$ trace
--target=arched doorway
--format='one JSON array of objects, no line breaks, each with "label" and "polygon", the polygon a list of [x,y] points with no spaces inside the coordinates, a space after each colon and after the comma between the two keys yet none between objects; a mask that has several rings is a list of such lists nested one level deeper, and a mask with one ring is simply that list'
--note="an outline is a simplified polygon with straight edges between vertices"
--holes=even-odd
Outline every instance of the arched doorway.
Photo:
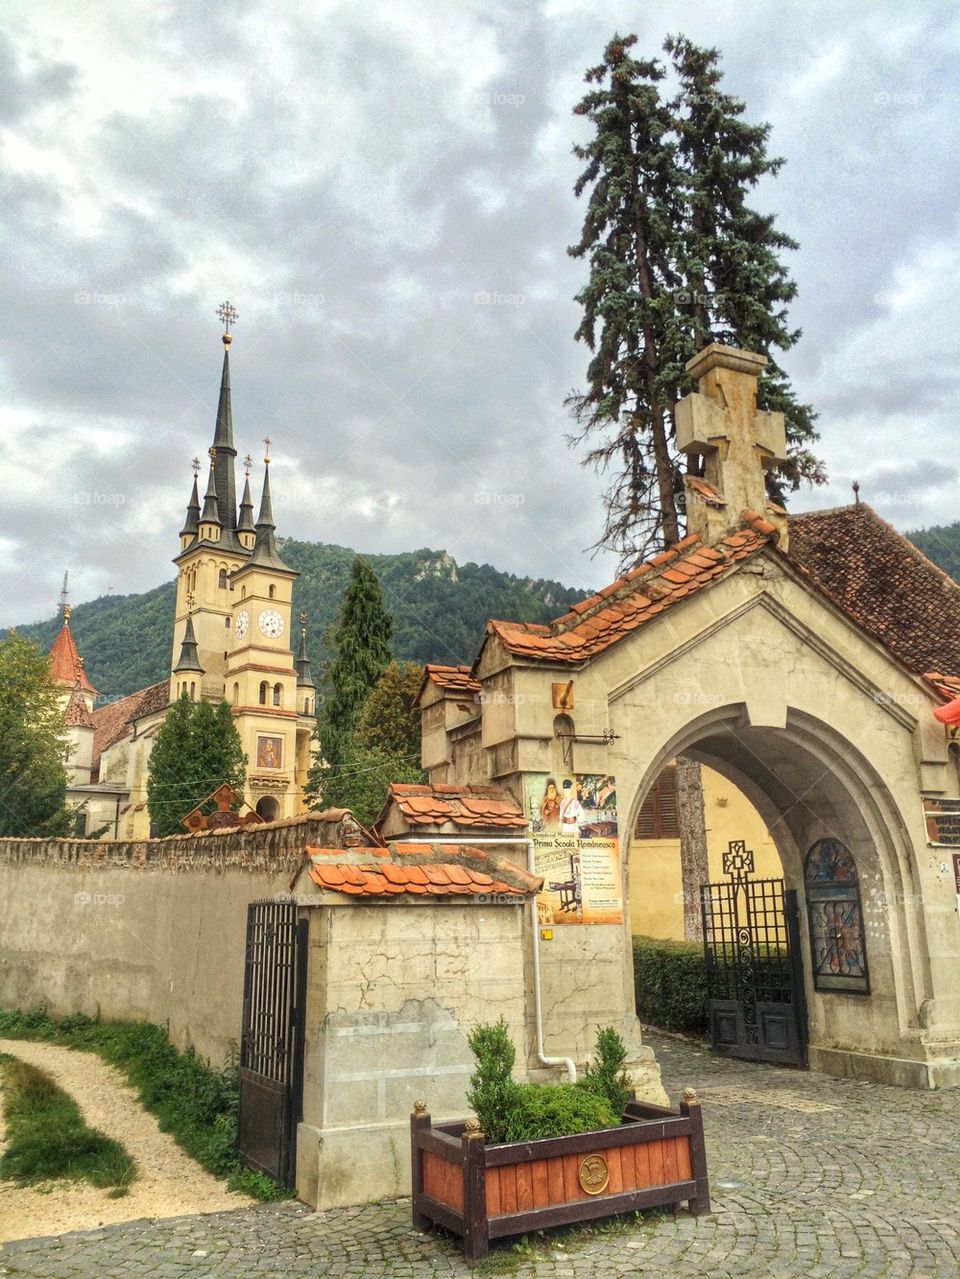
[{"label": "arched doorway", "polygon": [[257,802],[256,807],[256,811],[265,822],[271,822],[277,820],[279,816],[279,806],[277,800],[270,796],[263,796]]},{"label": "arched doorway", "polygon": [[[757,916],[793,907],[795,927],[786,939],[797,980],[796,996],[801,1035],[808,1034],[812,1066],[844,1052],[875,1053],[878,1039],[895,1040],[908,1033],[931,987],[920,892],[904,820],[892,796],[859,747],[826,722],[798,710],[788,710],[782,727],[748,724],[742,705],[719,708],[692,720],[656,751],[637,786],[631,820],[635,821],[653,784],[668,761],[684,753],[727,779],[745,795],[760,814],[776,846],[783,869],[784,899],[765,886],[755,900],[742,888],[747,931],[739,951],[736,936],[718,939],[730,948],[724,960],[757,966],[765,947],[771,957],[784,944],[780,936],[766,936],[754,926]],[[809,889],[812,860],[825,848],[840,878],[832,882],[822,869],[819,884]],[[784,938],[790,921],[783,919]]]}]

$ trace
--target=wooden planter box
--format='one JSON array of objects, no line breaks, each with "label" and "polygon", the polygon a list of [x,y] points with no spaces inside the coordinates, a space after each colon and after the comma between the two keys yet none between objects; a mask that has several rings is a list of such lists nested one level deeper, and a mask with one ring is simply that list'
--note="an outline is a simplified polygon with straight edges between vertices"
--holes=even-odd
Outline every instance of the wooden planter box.
[{"label": "wooden planter box", "polygon": [[701,1110],[693,1090],[686,1090],[678,1111],[631,1101],[618,1128],[531,1142],[486,1145],[482,1133],[469,1131],[462,1122],[434,1127],[426,1110],[415,1110],[411,1117],[413,1224],[419,1230],[434,1221],[461,1237],[466,1256],[474,1261],[487,1255],[490,1240],[657,1206],[687,1202],[692,1213],[699,1215],[710,1211]]}]

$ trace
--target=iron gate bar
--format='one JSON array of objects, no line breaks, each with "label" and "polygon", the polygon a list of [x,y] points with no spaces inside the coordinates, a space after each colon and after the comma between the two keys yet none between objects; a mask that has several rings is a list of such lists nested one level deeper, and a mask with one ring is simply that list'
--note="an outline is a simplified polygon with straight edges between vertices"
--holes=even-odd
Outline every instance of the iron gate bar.
[{"label": "iron gate bar", "polygon": [[[800,951],[794,934],[792,945],[789,909],[782,879],[752,879],[755,858],[742,841],[731,841],[722,863],[729,880],[701,886],[701,907],[711,1032],[714,1050],[733,1056],[802,1065],[805,1055],[805,1010],[802,999],[802,978],[797,966]],[[796,893],[791,896],[796,911]]]},{"label": "iron gate bar", "polygon": [[238,1154],[243,1162],[290,1187],[295,1168],[296,1126],[302,1116],[302,1073],[304,1012],[306,985],[307,922],[299,919],[295,902],[264,901],[248,905],[243,1002],[243,1020],[240,1045],[240,1095],[238,1129]]}]

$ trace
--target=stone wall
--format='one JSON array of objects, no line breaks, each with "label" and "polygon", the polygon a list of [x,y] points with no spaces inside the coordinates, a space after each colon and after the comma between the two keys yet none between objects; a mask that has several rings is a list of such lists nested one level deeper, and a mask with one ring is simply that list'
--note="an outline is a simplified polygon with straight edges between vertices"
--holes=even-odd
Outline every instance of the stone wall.
[{"label": "stone wall", "polygon": [[308,844],[333,844],[353,838],[349,816],[336,810],[229,833],[174,837],[133,843],[74,840],[0,839],[0,1007],[9,1008],[45,1007],[54,1017],[80,1012],[109,1019],[145,1019],[169,1027],[170,1036],[180,1049],[190,1045],[216,1062],[222,1061],[240,1034],[246,910],[248,902],[287,893]]}]

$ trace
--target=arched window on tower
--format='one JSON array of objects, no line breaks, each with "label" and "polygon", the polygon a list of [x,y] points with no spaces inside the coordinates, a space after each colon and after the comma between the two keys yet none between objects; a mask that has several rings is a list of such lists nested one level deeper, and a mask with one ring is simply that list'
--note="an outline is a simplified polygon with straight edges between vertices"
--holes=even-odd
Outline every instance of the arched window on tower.
[{"label": "arched window on tower", "polygon": [[239,704],[239,683],[235,682],[233,686],[233,705],[236,706]]},{"label": "arched window on tower", "polygon": [[226,569],[221,568],[219,572],[218,585],[220,589],[226,589],[228,585],[228,577]]},{"label": "arched window on tower", "polygon": [[805,863],[805,886],[815,990],[824,992],[869,993],[869,981],[857,867],[852,855],[838,839],[826,838],[816,842],[808,852]]},{"label": "arched window on tower", "polygon": [[282,686],[280,683],[276,683],[273,687],[273,705],[276,707],[282,707]]},{"label": "arched window on tower", "polygon": [[196,686],[194,681],[190,681],[190,698],[195,701],[196,691]]},{"label": "arched window on tower", "polygon": [[271,584],[268,589],[268,596],[270,599],[274,599],[276,595],[276,586]]},{"label": "arched window on tower", "polygon": [[267,705],[268,681],[261,681],[259,688],[259,704],[263,705]]}]

